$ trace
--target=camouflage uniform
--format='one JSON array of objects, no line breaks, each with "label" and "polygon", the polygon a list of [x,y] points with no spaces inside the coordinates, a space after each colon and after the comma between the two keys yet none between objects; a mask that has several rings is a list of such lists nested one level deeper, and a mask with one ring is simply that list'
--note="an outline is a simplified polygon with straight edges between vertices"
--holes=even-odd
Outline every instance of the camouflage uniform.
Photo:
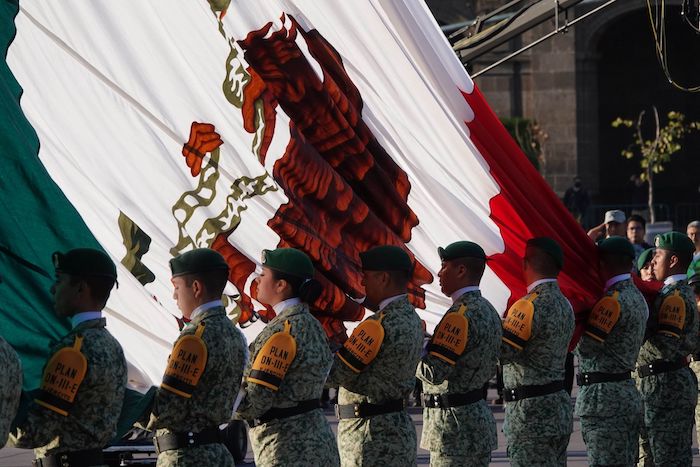
[{"label": "camouflage uniform", "polygon": [[[590,465],[634,465],[638,457],[638,434],[641,421],[641,401],[632,379],[622,381],[598,383],[580,386],[576,403],[576,412],[580,419],[582,427],[582,434],[588,450],[588,457]],[[581,339],[576,349],[581,373],[599,372],[604,373],[623,373],[634,369],[644,335],[648,309],[644,298],[628,276],[610,285],[606,292],[605,296],[613,296],[615,292],[619,292],[617,300],[620,305],[619,318],[602,342],[586,334]]]},{"label": "camouflage uniform", "polygon": [[[640,438],[640,456],[639,465],[691,466],[692,462],[692,439],[693,415],[698,396],[698,387],[696,377],[688,367],[677,370],[644,377],[637,377],[637,387],[641,396],[644,413],[642,434]],[[663,287],[648,321],[645,339],[640,351],[637,363],[640,366],[659,360],[674,362],[684,358],[696,348],[698,329],[698,315],[694,296],[685,279],[668,283]],[[684,323],[679,338],[659,332],[659,312],[664,299],[678,290],[685,303],[686,310]]]},{"label": "camouflage uniform", "polygon": [[[502,330],[500,318],[491,304],[482,297],[479,289],[463,293],[445,313],[457,312],[462,305],[467,306],[468,338],[464,352],[453,366],[441,359],[429,354],[423,357],[418,366],[416,376],[423,381],[424,394],[465,393],[482,388],[496,372],[496,365],[500,349]],[[496,422],[484,399],[471,404],[447,408],[424,408],[421,447],[430,450],[431,466],[481,465],[488,466],[492,452],[497,446]]]},{"label": "camouflage uniform", "polygon": [[0,441],[0,446],[4,446],[7,441],[10,425],[14,418],[18,408],[22,385],[22,370],[20,360],[13,348],[0,336]]},{"label": "camouflage uniform", "polygon": [[[382,325],[385,333],[382,345],[374,360],[361,373],[355,373],[336,356],[328,382],[330,386],[339,386],[338,403],[342,405],[366,402],[377,404],[394,399],[402,399],[414,388],[416,368],[421,355],[423,339],[423,332],[420,319],[406,297],[402,296],[390,302],[385,308],[366,319],[377,320],[383,314]],[[415,428],[409,415],[404,410],[365,418],[342,419],[338,423],[338,445],[343,466],[391,466],[404,467],[416,465],[417,442]]]},{"label": "camouflage uniform", "polygon": [[[573,312],[568,300],[563,296],[556,280],[539,284],[530,290],[530,294],[537,293],[537,297],[533,300],[534,312],[530,337],[521,351],[504,342],[501,348],[501,361],[503,365],[504,388],[508,389],[526,385],[541,385],[565,379],[565,362],[569,343],[572,337],[574,326]],[[504,429],[508,445],[507,451],[513,466],[551,465],[565,465],[568,442],[573,426],[573,417],[570,397],[565,390],[554,393],[506,403]]]},{"label": "camouflage uniform", "polygon": [[[283,330],[287,320],[291,325],[290,332],[296,342],[296,354],[276,392],[254,382],[246,382],[246,396],[238,410],[240,416],[249,421],[258,418],[270,409],[294,406],[303,401],[321,398],[325,379],[332,364],[332,357],[326,335],[317,319],[310,314],[307,303],[298,303],[286,307],[274,318],[267,325],[250,345],[250,355],[245,372],[246,378],[250,374],[252,365],[257,355],[272,335]],[[249,434],[257,466],[338,466],[340,461],[334,437],[321,408],[286,418],[274,419],[250,429]]]},{"label": "camouflage uniform", "polygon": [[[207,359],[205,368],[190,398],[186,398],[162,388],[156,394],[148,429],[155,430],[155,435],[160,436],[170,433],[197,432],[229,422],[233,413],[233,406],[239,387],[245,360],[245,345],[243,335],[231,322],[222,306],[217,306],[205,310],[198,314],[182,330],[179,336],[194,335],[200,322],[206,324],[202,337],[207,349]],[[217,467],[232,467],[234,463],[232,456],[226,447],[219,443],[211,443],[197,446],[164,451],[158,455],[157,466],[189,467],[200,466]]]},{"label": "camouflage uniform", "polygon": [[122,407],[127,379],[126,363],[120,343],[105,329],[106,320],[102,318],[84,321],[71,330],[52,350],[52,354],[65,347],[72,347],[78,335],[83,335],[83,341],[80,351],[87,360],[87,371],[74,399],[73,405],[67,416],[35,404],[30,408],[27,418],[20,423],[15,433],[10,434],[10,441],[17,448],[35,448],[35,455],[39,458],[65,452],[104,448],[116,435],[117,423]]}]

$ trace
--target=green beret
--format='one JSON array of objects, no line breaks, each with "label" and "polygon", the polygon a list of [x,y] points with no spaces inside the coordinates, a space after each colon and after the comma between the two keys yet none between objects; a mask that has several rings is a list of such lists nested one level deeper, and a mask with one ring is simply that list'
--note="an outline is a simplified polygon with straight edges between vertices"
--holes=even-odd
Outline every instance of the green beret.
[{"label": "green beret", "polygon": [[486,256],[484,250],[476,243],[468,241],[457,241],[444,248],[440,247],[438,249],[438,255],[442,261],[447,261],[459,258],[475,258],[483,260],[486,260]]},{"label": "green beret", "polygon": [[170,260],[170,265],[172,277],[176,277],[188,274],[193,274],[207,272],[217,270],[228,270],[229,267],[222,255],[214,250],[206,248],[198,248],[178,255]]},{"label": "green beret", "polygon": [[624,256],[628,256],[632,260],[635,256],[634,248],[630,241],[624,237],[614,236],[603,240],[597,245],[599,253],[604,253]]},{"label": "green beret", "polygon": [[111,259],[104,251],[88,248],[77,248],[64,253],[58,252],[53,252],[52,259],[56,272],[85,277],[104,277],[116,280],[117,276],[116,266]]},{"label": "green beret", "polygon": [[695,246],[688,236],[682,233],[673,231],[657,235],[655,238],[655,248],[669,251],[688,261],[691,261]]},{"label": "green beret", "polygon": [[655,248],[648,248],[641,253],[637,260],[637,271],[643,269],[645,265],[653,259]]},{"label": "green beret", "polygon": [[554,240],[550,238],[546,237],[539,237],[535,238],[532,238],[527,241],[527,246],[535,247],[543,251],[553,258],[560,269],[563,268],[564,258],[563,252],[561,248],[558,243]]},{"label": "green beret", "polygon": [[308,255],[298,249],[290,248],[278,248],[274,250],[263,250],[263,266],[287,274],[304,279],[311,279],[314,275],[314,267],[312,262]]},{"label": "green beret", "polygon": [[409,273],[413,272],[413,264],[408,254],[401,247],[390,245],[372,247],[370,250],[359,254],[363,270],[374,271],[405,271]]}]

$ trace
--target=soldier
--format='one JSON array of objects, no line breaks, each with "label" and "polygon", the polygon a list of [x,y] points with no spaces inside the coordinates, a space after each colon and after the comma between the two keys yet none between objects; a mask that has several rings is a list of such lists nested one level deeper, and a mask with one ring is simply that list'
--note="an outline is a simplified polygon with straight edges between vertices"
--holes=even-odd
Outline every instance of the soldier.
[{"label": "soldier", "polygon": [[250,355],[245,372],[245,397],[239,409],[239,415],[248,421],[251,428],[250,437],[257,466],[338,466],[340,462],[334,437],[320,404],[324,383],[332,364],[332,357],[326,335],[317,319],[311,315],[308,304],[314,302],[320,293],[320,284],[313,279],[314,267],[309,257],[301,251],[290,248],[279,248],[273,251],[264,250],[262,274],[257,278],[257,300],[274,308],[276,315],[250,345]]},{"label": "soldier", "polygon": [[116,435],[117,423],[122,407],[127,377],[126,363],[121,346],[105,328],[107,320],[101,315],[117,277],[115,265],[105,253],[98,250],[84,248],[71,250],[64,254],[59,252],[52,254],[57,278],[51,288],[54,300],[54,310],[59,317],[71,318],[72,330],[51,349],[52,355],[45,366],[40,390],[26,416],[10,436],[11,445],[22,448],[35,448],[36,466],[103,466],[102,448]]},{"label": "soldier", "polygon": [[486,256],[482,248],[473,242],[459,241],[437,250],[443,264],[438,274],[442,292],[452,298],[453,304],[446,312],[427,347],[428,352],[419,363],[416,376],[424,382],[423,430],[420,447],[430,450],[430,466],[489,466],[492,451],[497,447],[496,422],[484,398],[484,387],[495,373],[500,348],[502,331],[500,317],[491,304],[481,296],[479,285],[485,269]]},{"label": "soldier", "polygon": [[[688,278],[688,284],[693,290],[699,314],[700,312],[700,263],[696,263],[694,267],[691,270],[692,274]],[[690,366],[695,375],[698,380],[699,386],[698,388],[700,392],[700,352],[696,346],[696,351],[691,356],[691,361]],[[700,441],[700,396],[695,409],[695,416],[696,436]],[[700,330],[699,332],[699,347],[700,345]]]},{"label": "soldier", "polygon": [[576,348],[579,364],[578,384],[580,388],[576,402],[576,413],[580,416],[582,435],[588,450],[588,458],[590,466],[618,465],[634,465],[638,458],[638,435],[641,422],[641,400],[631,376],[644,337],[645,325],[649,312],[645,299],[633,283],[629,272],[636,253],[631,243],[623,237],[611,237],[602,241],[598,246],[601,276],[606,280],[604,296],[594,307],[588,318],[585,332]]},{"label": "soldier", "polygon": [[157,467],[221,466],[233,467],[234,461],[228,449],[222,444],[219,425],[229,422],[233,413],[233,406],[240,384],[245,358],[245,342],[242,334],[227,316],[221,298],[228,279],[228,265],[219,253],[211,249],[202,248],[189,251],[170,260],[174,298],[184,317],[190,321],[183,327],[178,339],[174,344],[160,388],[156,394],[148,428],[155,431],[154,442],[158,456]]},{"label": "soldier", "polygon": [[8,344],[6,340],[0,337],[0,447],[5,445],[7,441],[11,423],[15,417],[19,404],[22,385],[22,370],[20,360],[17,354],[12,347]]},{"label": "soldier", "polygon": [[561,292],[556,278],[563,265],[563,252],[557,243],[549,238],[541,237],[528,240],[524,260],[524,275],[528,294],[511,306],[504,321],[501,354],[501,361],[504,365],[504,398],[507,403],[503,429],[508,443],[507,451],[513,466],[552,465],[566,465],[566,451],[573,424],[570,396],[565,390],[565,362],[574,327],[574,318],[571,305]]},{"label": "soldier", "polygon": [[654,254],[654,248],[650,248],[643,251],[639,256],[636,261],[637,273],[641,280],[646,282],[656,280],[653,274],[653,270],[651,266],[651,262],[653,258]]},{"label": "soldier", "polygon": [[421,355],[423,336],[420,319],[407,297],[407,287],[412,275],[413,266],[410,258],[404,250],[395,246],[379,246],[360,254],[366,298],[363,305],[375,313],[359,325],[336,355],[328,381],[329,386],[339,386],[337,413],[339,419],[338,432],[338,443],[342,466],[364,466],[373,465],[407,467],[416,464],[416,432],[411,419],[405,410],[404,399],[414,387],[416,368]]},{"label": "soldier", "polygon": [[696,377],[688,367],[687,357],[696,347],[698,328],[698,320],[694,296],[687,282],[686,272],[692,256],[693,245],[688,237],[678,232],[669,232],[655,237],[656,250],[652,263],[655,277],[664,283],[647,324],[645,339],[640,351],[637,363],[637,386],[641,396],[644,412],[643,430],[640,439],[640,465],[659,465],[690,466],[692,462],[692,439],[693,413],[698,395]]}]

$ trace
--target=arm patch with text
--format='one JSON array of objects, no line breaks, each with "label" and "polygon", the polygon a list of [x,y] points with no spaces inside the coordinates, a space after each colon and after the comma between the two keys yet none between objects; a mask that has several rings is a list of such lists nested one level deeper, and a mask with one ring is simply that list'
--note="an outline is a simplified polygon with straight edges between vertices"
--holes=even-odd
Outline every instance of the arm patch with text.
[{"label": "arm patch with text", "polygon": [[606,296],[600,299],[596,304],[589,315],[585,332],[588,336],[602,343],[607,338],[612,329],[618,321],[620,316],[621,308],[619,301],[618,302],[619,291],[615,291],[612,296]]},{"label": "arm patch with text", "polygon": [[204,371],[208,356],[207,346],[201,337],[205,327],[204,323],[200,323],[197,328],[194,335],[186,335],[181,337],[176,343],[169,358],[164,377],[161,384],[161,388],[185,398],[191,398],[194,391]]},{"label": "arm patch with text", "polygon": [[464,352],[468,339],[469,322],[465,315],[468,306],[462,304],[457,312],[447,313],[438,325],[427,347],[428,353],[453,366],[455,365],[456,361]]},{"label": "arm patch with text", "polygon": [[297,344],[294,338],[290,333],[291,325],[287,320],[284,325],[284,330],[278,332],[272,335],[265,343],[256,356],[246,381],[261,385],[274,391],[278,390],[288,370],[296,355]]},{"label": "arm patch with text", "polygon": [[56,352],[50,359],[45,367],[39,394],[35,401],[39,405],[66,417],[73,405],[76,394],[87,372],[87,360],[80,350],[82,345],[83,336],[77,335],[73,347],[65,347]]},{"label": "arm patch with text", "polygon": [[685,302],[677,289],[674,294],[665,298],[661,305],[658,316],[658,333],[673,337],[680,338],[685,323],[686,311]]},{"label": "arm patch with text", "polygon": [[369,319],[364,321],[354,329],[351,335],[345,342],[343,346],[338,352],[338,358],[354,372],[359,373],[363,371],[376,357],[381,347],[384,337],[384,331],[381,321],[383,318],[383,313],[378,320]]},{"label": "arm patch with text", "polygon": [[503,333],[502,340],[509,345],[518,350],[522,350],[531,337],[534,314],[534,306],[532,302],[537,298],[538,294],[534,293],[515,302],[508,311],[506,318],[503,324]]}]

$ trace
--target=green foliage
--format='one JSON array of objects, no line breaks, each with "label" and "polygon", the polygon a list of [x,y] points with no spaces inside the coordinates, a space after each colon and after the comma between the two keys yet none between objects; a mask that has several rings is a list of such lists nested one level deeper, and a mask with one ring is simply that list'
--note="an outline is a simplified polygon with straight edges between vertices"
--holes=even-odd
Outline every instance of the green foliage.
[{"label": "green foliage", "polygon": [[500,120],[504,126],[536,169],[539,171],[540,167],[540,162],[543,153],[542,146],[548,137],[534,120],[518,117],[507,117]]},{"label": "green foliage", "polygon": [[679,112],[672,111],[667,114],[667,124],[661,128],[655,108],[654,109],[656,119],[656,132],[649,138],[645,138],[642,133],[642,123],[645,111],[641,112],[636,122],[618,117],[612,123],[613,128],[625,127],[635,130],[632,143],[626,148],[621,151],[621,155],[627,159],[638,158],[641,171],[639,175],[643,181],[648,181],[651,175],[663,172],[666,164],[670,161],[671,156],[679,151],[682,147],[681,142],[684,136],[692,131],[700,130],[700,122],[685,122],[685,115]]}]

